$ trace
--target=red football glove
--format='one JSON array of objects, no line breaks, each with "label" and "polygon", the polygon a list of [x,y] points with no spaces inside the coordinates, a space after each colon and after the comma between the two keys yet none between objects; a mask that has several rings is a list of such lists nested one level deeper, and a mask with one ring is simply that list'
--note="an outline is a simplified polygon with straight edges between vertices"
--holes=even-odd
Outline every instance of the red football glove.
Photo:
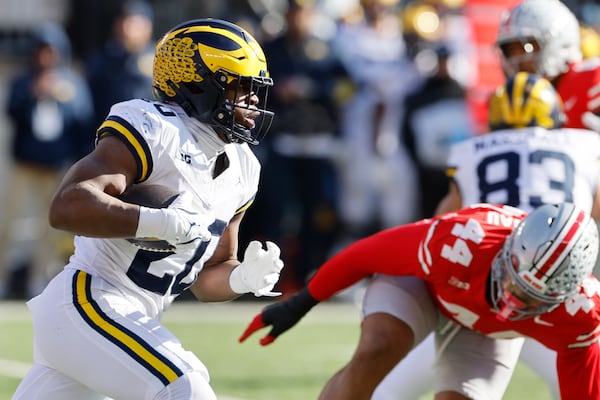
[{"label": "red football glove", "polygon": [[292,327],[313,307],[319,302],[311,296],[306,287],[286,300],[272,304],[264,308],[251,322],[239,339],[240,343],[246,340],[254,332],[267,326],[272,325],[271,331],[258,342],[264,346],[274,342],[278,336]]}]

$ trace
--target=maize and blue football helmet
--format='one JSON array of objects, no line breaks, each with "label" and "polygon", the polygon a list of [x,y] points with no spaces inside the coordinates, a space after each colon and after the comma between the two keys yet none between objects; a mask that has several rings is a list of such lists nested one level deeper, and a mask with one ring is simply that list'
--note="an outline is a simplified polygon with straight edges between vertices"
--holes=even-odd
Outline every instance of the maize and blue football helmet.
[{"label": "maize and blue football helmet", "polygon": [[493,94],[490,100],[488,117],[489,129],[494,130],[537,126],[550,129],[562,127],[566,119],[562,109],[562,100],[550,82],[538,75],[523,72],[519,72],[509,78],[506,83],[498,88]]},{"label": "maize and blue football helmet", "polygon": [[[155,97],[163,101],[171,101],[180,105],[188,115],[212,126],[231,142],[246,142],[257,144],[264,136],[270,127],[274,114],[266,109],[267,93],[273,83],[268,73],[265,55],[261,47],[252,35],[237,25],[222,20],[212,19],[199,19],[186,22],[175,27],[165,34],[157,44],[153,70],[153,88]],[[235,120],[235,107],[242,107],[259,114],[254,128],[250,129]],[[235,104],[226,97],[226,89],[235,89],[235,99],[245,96],[248,100],[253,94],[259,98],[259,104],[252,104],[248,101]]]}]

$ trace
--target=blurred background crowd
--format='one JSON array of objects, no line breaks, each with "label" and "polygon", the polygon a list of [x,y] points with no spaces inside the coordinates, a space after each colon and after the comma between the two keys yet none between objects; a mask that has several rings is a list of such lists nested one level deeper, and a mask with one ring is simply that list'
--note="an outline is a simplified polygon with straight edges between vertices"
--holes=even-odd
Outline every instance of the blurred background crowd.
[{"label": "blurred background crowd", "polygon": [[[428,217],[448,188],[444,170],[450,144],[487,131],[487,101],[492,91],[504,81],[494,43],[501,13],[517,0],[210,0],[133,1],[103,0],[2,0],[0,18],[0,169],[0,298],[28,298],[38,293],[65,262],[72,249],[72,237],[48,228],[46,217],[49,198],[67,166],[92,149],[95,131],[113,103],[132,98],[152,98],[151,81],[154,42],[168,29],[185,20],[210,17],[226,19],[249,29],[263,46],[275,85],[268,102],[277,115],[269,136],[253,149],[262,163],[262,181],[256,201],[248,211],[242,227],[241,250],[252,238],[278,242],[286,265],[278,288],[288,295],[299,289],[326,258],[352,241],[383,228]],[[565,2],[581,20],[582,51],[587,58],[600,54],[600,5],[593,1],[573,0]]]}]

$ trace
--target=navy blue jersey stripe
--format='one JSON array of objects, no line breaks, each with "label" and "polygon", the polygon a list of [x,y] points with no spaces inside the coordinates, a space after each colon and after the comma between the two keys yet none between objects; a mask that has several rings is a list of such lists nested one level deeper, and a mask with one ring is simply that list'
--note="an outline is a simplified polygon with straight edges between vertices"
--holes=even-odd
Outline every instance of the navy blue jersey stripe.
[{"label": "navy blue jersey stripe", "polygon": [[183,375],[182,371],[168,359],[157,351],[140,337],[130,330],[115,321],[105,314],[93,298],[90,290],[92,277],[84,271],[77,271],[74,276],[72,285],[73,295],[73,304],[85,322],[93,329],[129,355],[163,383],[167,385]]}]

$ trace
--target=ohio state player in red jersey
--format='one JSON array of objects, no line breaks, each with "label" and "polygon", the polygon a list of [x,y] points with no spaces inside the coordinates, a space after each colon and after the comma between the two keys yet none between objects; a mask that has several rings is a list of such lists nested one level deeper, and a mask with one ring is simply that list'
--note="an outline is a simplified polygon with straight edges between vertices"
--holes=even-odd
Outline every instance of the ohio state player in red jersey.
[{"label": "ohio state player in red jersey", "polygon": [[[560,98],[548,80],[534,74],[519,72],[496,90],[489,103],[489,126],[494,131],[456,144],[451,148],[447,171],[451,179],[449,192],[437,208],[436,214],[457,210],[467,205],[492,201],[515,206],[528,212],[540,204],[550,204],[563,201],[572,201],[600,221],[600,136],[597,132],[581,129],[560,129],[563,119]],[[434,378],[435,352],[434,335],[430,335],[422,342],[385,377],[373,394],[371,400],[418,399],[431,391]],[[547,383],[548,399],[560,399],[555,353],[534,340],[526,340],[519,358]],[[396,315],[410,309],[397,292],[415,287],[414,278],[378,276],[366,287],[376,286],[379,293],[388,290],[378,282],[384,279],[394,282],[395,288],[391,293],[378,295],[385,308],[370,302],[363,309],[363,316],[371,313],[373,307],[378,313],[387,310]],[[391,334],[387,347],[395,347],[395,339]],[[460,381],[468,381],[468,374],[461,374]],[[510,375],[506,374],[505,383],[510,382]],[[475,370],[473,376],[479,376],[479,370]],[[488,392],[484,386],[479,392]]]},{"label": "ohio state player in red jersey", "polygon": [[564,128],[584,128],[600,131],[600,59],[594,58],[583,60],[581,52],[579,22],[566,5],[557,0],[525,0],[509,10],[503,15],[499,29],[497,44],[502,53],[502,66],[508,77],[520,71],[530,72],[540,74],[552,82],[564,103],[564,111],[567,118]]},{"label": "ohio state player in red jersey", "polygon": [[[252,333],[266,326],[272,326],[271,331],[261,339],[261,344],[266,345],[295,324],[316,304],[374,273],[420,277],[425,281],[437,306],[445,317],[472,331],[477,349],[488,349],[491,342],[498,348],[511,345],[512,338],[530,336],[558,353],[557,365],[562,397],[570,399],[600,399],[600,381],[596,378],[600,364],[600,282],[591,275],[598,253],[598,234],[595,224],[588,214],[570,203],[541,206],[528,215],[509,206],[477,205],[432,218],[386,230],[356,242],[334,256],[319,269],[306,288],[284,301],[267,306],[250,324],[239,340],[244,341]],[[368,399],[376,385],[395,364],[383,366],[379,372],[360,370],[360,354],[357,350],[351,362],[328,382],[321,394],[321,399]],[[439,353],[436,369],[436,400],[482,398],[465,393],[461,388],[443,386],[447,374],[453,374],[463,350],[454,348],[465,343],[450,341],[445,350]],[[398,335],[398,349],[383,349],[396,352],[399,362],[412,348],[413,334]],[[502,351],[474,351],[482,362],[495,359]],[[487,399],[501,398],[502,393],[485,393]],[[358,349],[364,340],[373,340],[376,336],[361,336]],[[368,321],[368,316],[363,322],[362,334]],[[517,359],[507,361],[514,368]],[[496,359],[498,365],[506,360]]]}]

